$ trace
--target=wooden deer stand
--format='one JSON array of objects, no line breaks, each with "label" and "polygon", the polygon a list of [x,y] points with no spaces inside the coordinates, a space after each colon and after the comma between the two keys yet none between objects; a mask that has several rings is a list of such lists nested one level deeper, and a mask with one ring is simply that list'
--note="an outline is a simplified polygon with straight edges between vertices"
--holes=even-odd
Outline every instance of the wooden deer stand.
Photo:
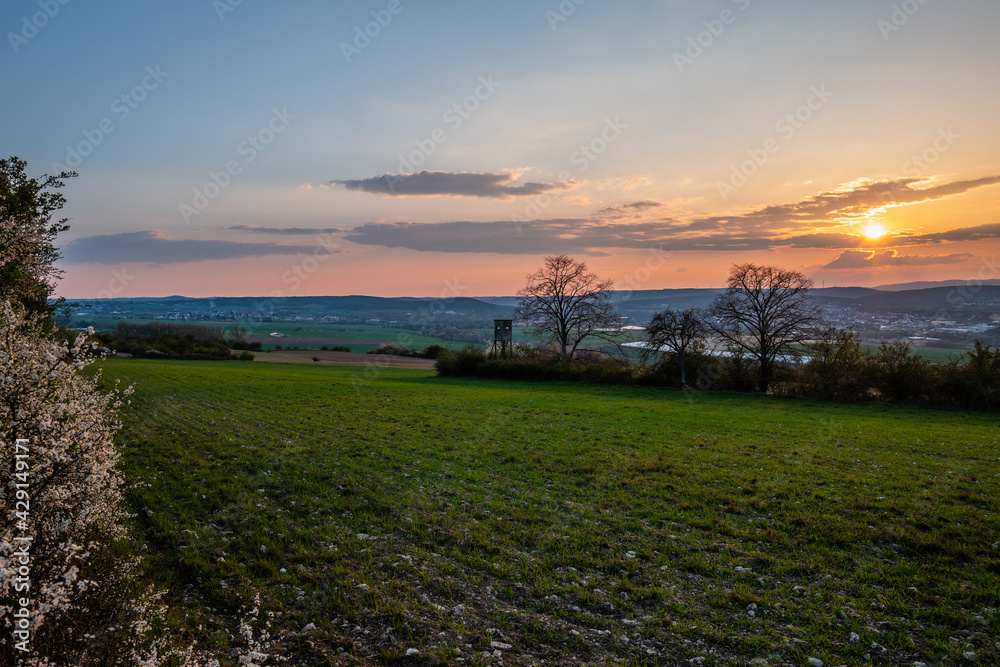
[{"label": "wooden deer stand", "polygon": [[494,321],[494,339],[492,347],[490,351],[490,356],[505,357],[511,356],[513,352],[512,333],[512,320],[498,319]]}]

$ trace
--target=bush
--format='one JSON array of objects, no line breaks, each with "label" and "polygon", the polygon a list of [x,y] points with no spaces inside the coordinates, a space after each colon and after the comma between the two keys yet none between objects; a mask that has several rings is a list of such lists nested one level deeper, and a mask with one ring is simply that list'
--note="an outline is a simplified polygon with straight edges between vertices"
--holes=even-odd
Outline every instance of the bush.
[{"label": "bush", "polygon": [[872,376],[874,387],[884,399],[890,402],[925,402],[934,392],[930,385],[932,374],[927,360],[913,352],[908,343],[882,344],[872,358],[873,366]]},{"label": "bush", "polygon": [[975,344],[975,349],[962,356],[963,365],[947,365],[942,370],[942,389],[941,394],[952,398],[956,407],[981,410],[1000,410],[1000,349],[994,349],[977,340]]},{"label": "bush", "polygon": [[[715,388],[721,374],[720,370],[720,360],[712,355],[698,351],[689,351],[685,356],[686,371],[689,387],[704,390]],[[680,368],[677,362],[677,356],[675,352],[664,352],[657,357],[656,361],[644,367],[636,378],[637,382],[644,385],[663,386],[678,388],[682,387]]]},{"label": "bush", "polygon": [[[335,346],[331,348],[330,347],[330,351],[339,352],[343,352],[350,353],[351,351],[350,347],[344,346]],[[325,347],[321,349],[326,349]]]},{"label": "bush", "polygon": [[421,355],[426,358],[436,360],[441,353],[447,351],[446,347],[439,345],[432,345],[425,348],[421,351]]},{"label": "bush", "polygon": [[[132,322],[119,322],[113,333],[102,333],[96,337],[105,346],[117,352],[127,353],[136,356],[146,355],[148,350],[156,350],[165,357],[191,359],[225,359],[230,357],[231,351],[223,337],[221,328],[178,323],[152,322],[145,325]],[[235,341],[232,349],[260,349],[260,343],[249,344],[244,341]]]},{"label": "bush", "polygon": [[411,351],[404,346],[399,346],[388,344],[381,344],[374,350],[367,353],[368,354],[402,356],[411,356]]},{"label": "bush", "polygon": [[574,362],[562,362],[544,351],[534,351],[522,348],[509,357],[489,357],[481,347],[468,345],[458,352],[444,350],[439,354],[435,367],[441,376],[475,376],[485,378],[520,380],[555,380],[609,384],[633,384],[637,378],[636,367],[631,363],[618,361],[596,353],[583,354]]},{"label": "bush", "polygon": [[633,363],[620,362],[610,358],[603,359],[586,364],[581,367],[581,379],[585,382],[604,384],[622,384],[626,385],[634,383],[637,376],[637,370]]},{"label": "bush", "polygon": [[[30,595],[24,593],[31,616],[31,654],[16,651],[10,632],[0,646],[0,664],[49,664],[84,664],[118,642],[132,643],[132,607],[119,597],[128,589],[135,563],[131,558],[119,559],[117,550],[127,539],[125,525],[128,517],[123,504],[124,482],[116,467],[120,455],[112,440],[120,426],[116,413],[128,391],[99,393],[100,372],[90,378],[80,371],[89,363],[81,352],[85,336],[79,336],[71,348],[29,332],[43,330],[41,317],[24,317],[5,303],[0,304],[0,359],[3,363],[4,382],[0,382],[0,479],[15,480],[23,473],[30,504],[30,518],[22,524],[16,521],[14,488],[0,496],[0,580],[11,593],[18,573],[19,536],[30,536]],[[0,600],[0,613],[9,629],[17,601],[6,589]],[[126,615],[115,621],[119,633],[104,620],[123,611]],[[25,457],[15,457],[15,443],[22,438]]]},{"label": "bush", "polygon": [[698,389],[724,390],[743,392],[752,392],[758,390],[760,377],[759,364],[756,359],[748,355],[745,351],[737,349],[729,349],[729,356],[719,357],[717,373],[714,383],[707,387],[697,386]]},{"label": "bush", "polygon": [[[437,359],[441,353],[448,350],[441,345],[433,345],[419,351],[410,349],[404,346],[399,346],[387,344],[382,344],[376,350],[368,352],[368,354],[381,354],[406,357]],[[350,351],[346,347],[344,351]]]},{"label": "bush", "polygon": [[[966,354],[961,363],[933,364],[915,353],[908,344],[883,344],[876,353],[868,353],[851,331],[827,330],[809,349],[811,359],[800,368],[790,364],[776,364],[772,385],[774,392],[832,400],[881,400],[887,402],[909,402],[961,409],[1000,410],[1000,351],[977,341],[975,350]],[[671,353],[664,354],[653,364],[642,367],[591,352],[584,353],[571,362],[560,362],[550,351],[519,346],[510,357],[490,357],[481,347],[471,344],[456,352],[445,350],[439,352],[435,367],[440,376],[463,376],[515,380],[556,380],[592,383],[681,387],[679,368]],[[753,392],[758,389],[756,360],[746,355],[715,356],[705,353],[688,354],[687,359],[689,385],[698,390]]]},{"label": "bush", "polygon": [[473,376],[477,375],[479,367],[487,360],[486,352],[480,347],[474,344],[468,344],[456,352],[446,350],[440,353],[436,360],[435,367],[439,375],[446,376]]},{"label": "bush", "polygon": [[862,347],[860,340],[852,331],[846,330],[827,329],[813,342],[808,346],[808,355],[812,358],[805,364],[801,377],[800,392],[806,395],[829,399],[852,401],[862,400],[870,395],[871,364],[867,350]]}]

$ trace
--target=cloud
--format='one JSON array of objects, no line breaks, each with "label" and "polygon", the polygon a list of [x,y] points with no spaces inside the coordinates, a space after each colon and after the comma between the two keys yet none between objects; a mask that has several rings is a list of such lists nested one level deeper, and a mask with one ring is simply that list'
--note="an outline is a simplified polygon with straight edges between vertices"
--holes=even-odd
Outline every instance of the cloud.
[{"label": "cloud", "polygon": [[[176,240],[167,238],[162,231],[156,230],[77,238],[62,249],[64,262],[71,263],[119,264],[125,262],[145,263],[158,265],[280,255],[311,254],[322,246],[306,246],[280,245],[269,243],[248,243],[213,240]],[[323,248],[326,253],[337,253],[335,248]]]},{"label": "cloud", "polygon": [[253,233],[271,235],[314,235],[336,233],[344,231],[340,228],[300,228],[296,227],[288,228],[283,228],[265,227],[250,225],[234,225],[226,228],[227,230],[242,231]]},{"label": "cloud", "polygon": [[344,239],[360,244],[416,250],[460,253],[469,252],[508,254],[581,253],[604,256],[609,248],[645,249],[657,247],[674,251],[743,251],[768,250],[780,247],[817,248],[837,249],[862,246],[868,243],[864,238],[848,234],[815,234],[781,237],[741,233],[691,234],[683,223],[670,220],[639,222],[609,223],[604,219],[574,218],[515,223],[510,221],[429,223],[395,222],[366,223],[347,232]]},{"label": "cloud", "polygon": [[972,227],[960,228],[948,231],[914,236],[909,239],[914,243],[932,243],[973,241],[1000,238],[1000,224],[994,223]]},{"label": "cloud", "polygon": [[810,249],[838,249],[870,246],[873,242],[866,237],[840,232],[820,232],[781,237],[773,237],[772,242],[774,246]]},{"label": "cloud", "polygon": [[663,203],[650,200],[643,200],[626,204],[611,206],[598,210],[597,214],[609,217],[618,218],[628,216],[640,215],[647,211],[664,207]]},{"label": "cloud", "polygon": [[593,250],[594,243],[574,243],[570,240],[587,221],[582,219],[549,220],[539,223],[519,225],[509,221],[479,222],[416,223],[408,222],[378,222],[362,225],[345,234],[344,239],[360,244],[425,251],[458,253],[475,252],[506,254],[538,254],[567,252],[567,247],[574,251],[602,255],[607,253]]},{"label": "cloud", "polygon": [[846,250],[835,260],[821,267],[831,269],[860,269],[884,267],[897,267],[902,266],[913,267],[960,263],[974,257],[971,253],[964,253],[936,256],[899,255],[895,250],[889,249],[882,251]]},{"label": "cloud", "polygon": [[347,190],[394,196],[462,196],[504,199],[539,195],[547,192],[570,189],[576,185],[572,182],[537,183],[530,182],[519,185],[511,185],[517,178],[517,174],[507,173],[436,172],[422,171],[415,174],[387,174],[363,180],[335,180],[328,182],[327,186],[343,185]]},{"label": "cloud", "polygon": [[346,233],[345,240],[361,244],[416,250],[459,253],[472,252],[508,254],[582,253],[592,255],[607,255],[606,248],[643,248],[662,247],[668,250],[765,250],[774,245],[772,241],[748,235],[676,236],[670,223],[656,222],[609,224],[604,221],[584,218],[541,220],[528,223],[515,223],[510,221],[426,223],[400,222],[381,222],[362,225]]},{"label": "cloud", "polygon": [[824,226],[837,226],[854,223],[886,208],[917,204],[959,195],[971,190],[1000,183],[1000,176],[990,176],[979,179],[960,181],[929,187],[915,187],[929,182],[921,179],[900,179],[876,181],[862,179],[833,190],[823,192],[797,202],[765,206],[740,213],[705,216],[690,221],[688,229],[704,231],[737,231],[747,233],[789,233],[808,225],[815,231]]},{"label": "cloud", "polygon": [[957,195],[975,189],[1000,183],[1000,176],[991,176],[978,179],[959,181],[931,187],[914,187],[928,182],[920,179],[900,179],[879,181],[861,180],[831,191],[823,192],[801,201],[788,204],[767,206],[736,216],[717,216],[704,219],[708,221],[728,221],[741,223],[744,228],[755,227],[767,227],[783,223],[848,221],[863,218],[880,209],[927,202]]},{"label": "cloud", "polygon": [[856,232],[856,223],[886,207],[913,204],[952,196],[1000,182],[1000,175],[927,187],[915,187],[927,182],[907,179],[880,181],[859,181],[791,203],[766,206],[739,213],[695,217],[684,220],[656,215],[664,204],[648,200],[604,208],[590,216],[519,223],[507,221],[422,223],[404,222],[373,222],[345,231],[345,239],[362,244],[424,251],[517,254],[567,253],[606,254],[608,248],[662,248],[666,250],[727,251],[773,250],[780,248],[827,249],[836,250],[972,240],[1000,237],[1000,225],[987,225],[918,236],[903,234],[885,237],[876,242]]}]

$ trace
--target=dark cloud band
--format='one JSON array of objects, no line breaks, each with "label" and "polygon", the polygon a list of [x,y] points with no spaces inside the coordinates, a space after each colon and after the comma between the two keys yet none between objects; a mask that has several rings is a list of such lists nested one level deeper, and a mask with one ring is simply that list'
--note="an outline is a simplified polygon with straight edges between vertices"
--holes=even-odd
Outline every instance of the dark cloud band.
[{"label": "dark cloud band", "polygon": [[252,233],[268,235],[313,235],[337,233],[343,231],[341,228],[300,228],[296,227],[286,228],[266,227],[250,225],[234,225],[225,229],[236,231],[244,231]]},{"label": "dark cloud band", "polygon": [[117,264],[125,262],[146,263],[156,265],[282,255],[313,254],[318,248],[329,254],[338,251],[332,247],[296,245],[281,245],[269,243],[251,243],[211,240],[176,240],[167,238],[161,231],[141,231],[76,239],[63,248],[63,261],[70,263],[86,263]]},{"label": "dark cloud band", "polygon": [[899,255],[895,250],[890,249],[882,251],[852,250],[845,250],[838,258],[822,267],[829,269],[862,269],[884,267],[915,267],[961,263],[974,257],[971,253],[962,253],[938,256]]},{"label": "dark cloud band", "polygon": [[503,199],[538,195],[553,191],[570,189],[574,184],[567,182],[539,183],[533,182],[515,185],[516,175],[508,173],[433,172],[423,171],[413,174],[387,174],[363,180],[335,180],[328,182],[328,186],[343,185],[347,190],[392,196],[461,196]]}]

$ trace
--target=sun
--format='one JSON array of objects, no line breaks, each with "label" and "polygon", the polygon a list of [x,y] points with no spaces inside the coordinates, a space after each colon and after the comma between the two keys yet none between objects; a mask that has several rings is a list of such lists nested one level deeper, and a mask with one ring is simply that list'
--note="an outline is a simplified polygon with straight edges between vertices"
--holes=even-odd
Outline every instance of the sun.
[{"label": "sun", "polygon": [[865,227],[863,231],[864,236],[872,240],[876,240],[885,235],[887,231],[883,225],[876,223],[872,223]]}]

